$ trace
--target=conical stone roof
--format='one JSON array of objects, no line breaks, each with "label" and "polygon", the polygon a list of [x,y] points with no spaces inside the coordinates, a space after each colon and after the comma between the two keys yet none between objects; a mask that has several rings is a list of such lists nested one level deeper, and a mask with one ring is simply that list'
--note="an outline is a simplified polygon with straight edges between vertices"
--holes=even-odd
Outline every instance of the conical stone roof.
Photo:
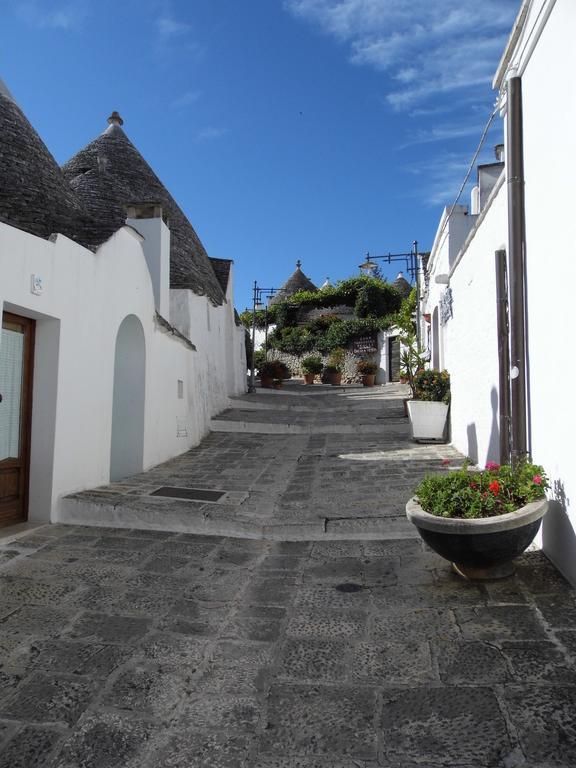
[{"label": "conical stone roof", "polygon": [[2,82],[0,89],[0,221],[45,239],[54,233],[61,233],[73,239],[79,239],[79,232],[90,225],[77,197],[66,180],[59,166],[8,91]]},{"label": "conical stone roof", "polygon": [[170,271],[170,288],[188,288],[200,295],[207,295],[215,305],[221,304],[224,299],[222,288],[215,274],[206,251],[188,219],[157,176],[121,128],[122,120],[116,112],[109,119],[110,125],[104,132],[68,161],[63,167],[64,175],[73,191],[96,223],[84,236],[91,243],[102,243],[124,224],[126,219],[126,206],[131,203],[161,203],[171,234]]},{"label": "conical stone roof", "polygon": [[300,259],[296,264],[296,269],[293,273],[270,301],[271,304],[288,299],[292,295],[300,291],[317,291],[318,289],[306,275],[302,272]]},{"label": "conical stone roof", "polygon": [[400,272],[397,277],[392,284],[401,295],[404,298],[408,297],[412,289],[412,287],[408,281],[404,277],[402,272]]}]

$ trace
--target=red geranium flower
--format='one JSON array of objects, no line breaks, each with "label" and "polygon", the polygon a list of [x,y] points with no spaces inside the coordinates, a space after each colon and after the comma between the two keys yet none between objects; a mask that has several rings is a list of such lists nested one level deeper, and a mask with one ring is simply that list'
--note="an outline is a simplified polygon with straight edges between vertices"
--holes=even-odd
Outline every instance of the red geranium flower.
[{"label": "red geranium flower", "polygon": [[489,484],[489,488],[495,496],[499,493],[500,489],[500,485],[498,481],[494,480]]},{"label": "red geranium flower", "polygon": [[450,465],[451,463],[451,459],[447,458],[443,458],[445,459],[442,459],[441,464],[444,466]]},{"label": "red geranium flower", "polygon": [[535,475],[533,478],[533,482],[538,485],[541,485],[542,481],[542,477],[539,475]]},{"label": "red geranium flower", "polygon": [[488,461],[484,467],[488,470],[496,470],[500,469],[500,464],[497,463],[492,461]]}]

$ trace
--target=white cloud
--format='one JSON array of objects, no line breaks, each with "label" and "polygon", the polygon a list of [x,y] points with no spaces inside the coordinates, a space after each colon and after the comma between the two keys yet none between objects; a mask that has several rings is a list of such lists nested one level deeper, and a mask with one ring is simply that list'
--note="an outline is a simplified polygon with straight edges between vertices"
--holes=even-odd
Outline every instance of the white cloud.
[{"label": "white cloud", "polygon": [[230,129],[210,126],[205,127],[197,130],[195,134],[195,139],[198,141],[206,141],[218,139],[222,137],[228,133]]},{"label": "white cloud", "polygon": [[456,6],[454,0],[324,0],[285,0],[285,7],[294,15],[317,26],[320,30],[348,47],[350,61],[357,65],[365,65],[387,73],[391,82],[386,99],[395,110],[408,109],[436,94],[446,94],[459,90],[479,86],[488,86],[519,6],[519,0],[488,0]]},{"label": "white cloud", "polygon": [[176,98],[170,103],[170,107],[174,109],[182,109],[192,104],[197,102],[202,96],[202,92],[198,90],[192,91],[186,91]]},{"label": "white cloud", "polygon": [[191,30],[191,25],[177,20],[169,15],[164,15],[156,20],[156,25],[159,38],[161,43],[166,43],[177,37],[181,37],[188,34]]},{"label": "white cloud", "polygon": [[35,0],[30,0],[26,2],[16,3],[15,8],[17,15],[24,21],[32,26],[42,29],[50,28],[64,30],[69,30],[79,27],[84,21],[88,13],[87,4],[81,0],[74,2],[55,3],[48,0],[42,3]]}]

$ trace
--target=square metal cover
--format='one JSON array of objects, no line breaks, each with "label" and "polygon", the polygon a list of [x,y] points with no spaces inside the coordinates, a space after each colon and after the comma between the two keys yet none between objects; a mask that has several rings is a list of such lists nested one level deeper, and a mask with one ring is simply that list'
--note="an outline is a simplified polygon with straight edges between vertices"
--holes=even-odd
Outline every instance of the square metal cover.
[{"label": "square metal cover", "polygon": [[225,495],[225,491],[177,487],[164,486],[157,489],[148,495],[184,499],[194,501],[208,501],[213,502],[218,501],[221,497]]}]

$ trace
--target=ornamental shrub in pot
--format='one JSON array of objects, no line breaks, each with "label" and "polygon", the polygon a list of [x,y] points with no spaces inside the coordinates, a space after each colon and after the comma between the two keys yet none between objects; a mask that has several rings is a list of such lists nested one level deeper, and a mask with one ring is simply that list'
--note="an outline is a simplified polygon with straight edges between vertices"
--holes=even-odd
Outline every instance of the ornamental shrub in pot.
[{"label": "ornamental shrub in pot", "polygon": [[356,368],[359,375],[360,374],[362,378],[362,384],[366,387],[374,386],[376,374],[378,370],[378,365],[376,362],[368,360],[361,360],[357,362]]},{"label": "ornamental shrub in pot", "polygon": [[330,354],[328,358],[328,362],[324,367],[322,373],[322,380],[334,386],[337,386],[341,384],[342,374],[346,354],[346,350],[342,348],[335,348]]},{"label": "ornamental shrub in pot", "polygon": [[286,364],[278,360],[271,360],[263,363],[260,367],[258,373],[262,388],[273,388],[275,380],[280,380],[280,382],[285,378],[289,378],[290,376],[289,370]]},{"label": "ornamental shrub in pot", "polygon": [[548,482],[542,467],[524,459],[511,466],[489,462],[483,471],[470,470],[466,464],[460,469],[443,474],[427,476],[416,489],[414,497],[409,500],[406,506],[407,517],[416,527],[423,540],[437,553],[451,562],[455,571],[468,579],[497,579],[511,575],[514,571],[513,560],[525,551],[535,537],[548,506],[545,494]]},{"label": "ornamental shrub in pot", "polygon": [[316,375],[322,373],[323,365],[322,358],[319,356],[311,355],[304,358],[301,363],[301,368],[304,375],[306,385],[307,384],[313,384]]},{"label": "ornamental shrub in pot", "polygon": [[413,399],[409,400],[407,404],[412,430],[412,438],[417,441],[443,441],[447,418],[450,399],[450,379],[447,371],[423,370],[416,373],[413,380]]}]

